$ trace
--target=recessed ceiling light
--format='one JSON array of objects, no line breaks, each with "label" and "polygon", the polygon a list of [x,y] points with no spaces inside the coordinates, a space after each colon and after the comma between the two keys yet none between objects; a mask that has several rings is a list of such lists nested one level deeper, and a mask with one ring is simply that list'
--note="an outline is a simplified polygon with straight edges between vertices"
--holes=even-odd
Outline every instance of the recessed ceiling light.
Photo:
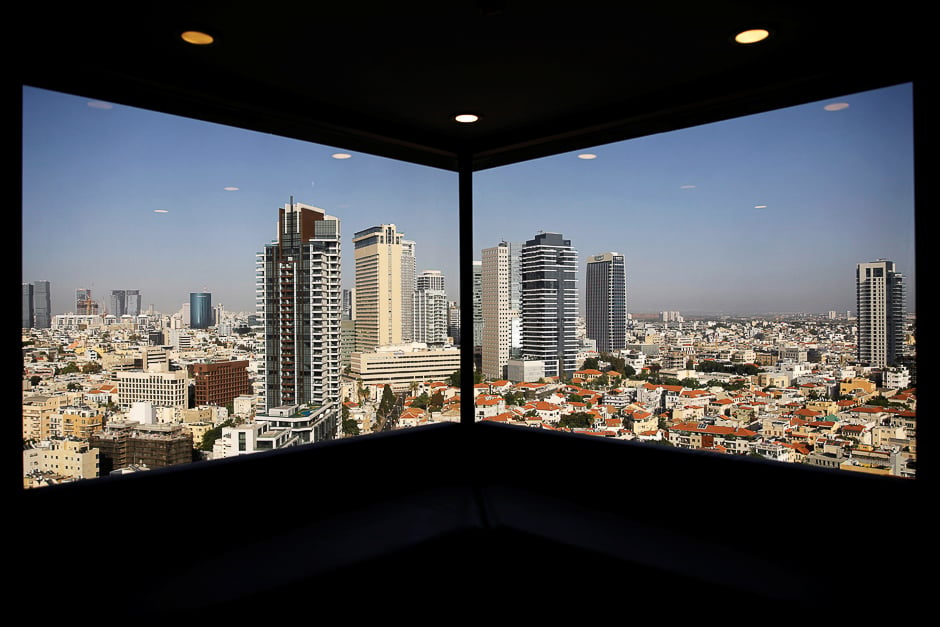
[{"label": "recessed ceiling light", "polygon": [[578,155],[578,158],[584,160],[589,160],[597,158],[597,155],[592,153],[583,153]]},{"label": "recessed ceiling light", "polygon": [[226,191],[238,191],[239,189],[238,187],[232,186],[226,186],[228,187],[222,188]]},{"label": "recessed ceiling light", "polygon": [[335,159],[347,159],[351,158],[352,155],[347,153],[335,153],[330,156]]},{"label": "recessed ceiling light", "polygon": [[168,213],[168,211],[167,210],[159,209],[155,209],[154,212],[157,213]]},{"label": "recessed ceiling light", "polygon": [[475,114],[469,113],[462,114],[456,115],[454,119],[458,122],[463,123],[473,123],[479,120],[479,116]]},{"label": "recessed ceiling light", "polygon": [[182,39],[188,43],[196,45],[208,45],[213,43],[214,39],[212,36],[204,32],[198,31],[185,31],[180,35]]},{"label": "recessed ceiling light", "polygon": [[749,44],[758,42],[764,40],[769,36],[769,32],[764,29],[751,29],[738,33],[735,37],[735,42],[742,44]]},{"label": "recessed ceiling light", "polygon": [[836,111],[845,109],[849,107],[849,104],[844,102],[837,103],[831,103],[824,106],[824,110],[831,111]]}]

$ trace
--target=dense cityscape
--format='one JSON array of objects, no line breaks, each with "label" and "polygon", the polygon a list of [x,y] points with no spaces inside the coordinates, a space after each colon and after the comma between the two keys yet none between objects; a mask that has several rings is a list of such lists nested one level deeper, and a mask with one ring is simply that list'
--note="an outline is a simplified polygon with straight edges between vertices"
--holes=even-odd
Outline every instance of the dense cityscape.
[{"label": "dense cityscape", "polygon": [[[473,329],[460,329],[460,305],[447,299],[444,274],[437,270],[416,271],[415,244],[391,222],[360,230],[352,236],[355,286],[342,288],[341,219],[317,207],[290,201],[274,215],[278,237],[255,252],[256,312],[231,312],[212,302],[211,291],[193,292],[177,312],[156,312],[139,289],[112,289],[103,297],[81,286],[69,313],[52,315],[49,281],[23,282],[23,395],[24,487],[29,488],[254,453],[449,421],[473,411],[473,419],[516,426],[831,468],[835,472],[859,472],[909,478],[916,475],[916,319],[904,309],[905,278],[891,260],[860,260],[855,268],[857,311],[764,315],[683,316],[681,312],[630,313],[627,264],[622,253],[597,251],[586,257],[583,289],[577,288],[578,250],[562,234],[540,231],[525,242],[493,242],[473,265]],[[474,352],[473,399],[461,399],[461,350]]]}]

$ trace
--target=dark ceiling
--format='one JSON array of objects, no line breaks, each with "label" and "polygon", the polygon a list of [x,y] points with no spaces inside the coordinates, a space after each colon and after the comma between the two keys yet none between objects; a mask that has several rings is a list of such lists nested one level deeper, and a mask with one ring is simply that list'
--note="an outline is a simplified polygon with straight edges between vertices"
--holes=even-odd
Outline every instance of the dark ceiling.
[{"label": "dark ceiling", "polygon": [[[196,2],[32,4],[24,9],[17,56],[24,83],[451,169],[464,157],[476,169],[773,108],[915,79],[924,39],[916,35],[926,20],[908,1],[876,4],[817,2],[562,2],[517,0],[288,2]],[[750,46],[732,44],[733,33],[753,26],[769,29],[770,39]],[[181,30],[204,29],[217,36],[212,46],[194,47],[179,40]],[[479,113],[481,121],[471,126],[454,123],[453,114],[464,111]]]}]

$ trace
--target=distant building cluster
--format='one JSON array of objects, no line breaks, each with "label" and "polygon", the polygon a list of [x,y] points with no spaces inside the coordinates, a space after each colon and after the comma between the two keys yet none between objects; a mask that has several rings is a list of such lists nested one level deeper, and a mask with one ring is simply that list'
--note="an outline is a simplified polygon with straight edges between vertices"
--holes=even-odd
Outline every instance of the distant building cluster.
[{"label": "distant building cluster", "polygon": [[[827,313],[799,320],[742,318],[688,320],[675,310],[638,318],[629,314],[626,255],[612,251],[591,253],[584,261],[584,284],[578,288],[579,252],[561,233],[541,231],[523,242],[500,241],[484,249],[472,268],[472,329],[461,330],[460,304],[447,299],[446,278],[440,270],[416,268],[417,245],[390,223],[371,226],[352,235],[355,286],[342,289],[341,220],[322,209],[293,201],[277,210],[276,237],[255,253],[255,312],[229,312],[206,291],[191,292],[178,311],[166,314],[143,307],[140,290],[112,290],[106,302],[97,302],[90,288],[76,288],[73,312],[53,315],[49,281],[22,283],[24,486],[32,487],[235,456],[461,418],[462,412],[473,412],[473,419],[736,455],[756,455],[778,461],[905,477],[916,475],[916,370],[910,320],[904,313],[904,280],[889,260],[861,263],[856,267],[857,317]],[[462,372],[461,339],[474,356],[475,372]],[[473,378],[473,398],[461,402],[462,378]]]}]

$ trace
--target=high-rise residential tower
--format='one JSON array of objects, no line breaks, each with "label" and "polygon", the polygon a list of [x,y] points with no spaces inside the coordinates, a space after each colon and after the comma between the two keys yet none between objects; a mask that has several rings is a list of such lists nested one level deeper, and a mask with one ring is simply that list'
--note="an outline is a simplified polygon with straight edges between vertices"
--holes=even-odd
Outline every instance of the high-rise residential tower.
[{"label": "high-rise residential tower", "polygon": [[385,224],[356,232],[353,237],[355,266],[354,308],[356,313],[357,351],[370,351],[380,346],[401,344],[403,340],[403,282],[403,270],[408,264],[403,262],[404,250],[410,247],[403,245],[403,234],[398,232],[394,224]]},{"label": "high-rise residential tower", "polygon": [[606,252],[589,257],[587,262],[585,280],[585,321],[587,337],[596,341],[597,351],[610,352],[624,348],[626,341],[627,317],[625,263],[623,254],[615,252]]},{"label": "high-rise residential tower", "polygon": [[415,338],[414,321],[413,299],[416,288],[416,270],[415,241],[402,240],[401,270],[402,330],[402,342],[421,341]]},{"label": "high-rise residential tower", "polygon": [[491,379],[500,379],[506,377],[505,368],[510,359],[518,358],[521,354],[522,321],[521,316],[521,288],[522,284],[521,265],[521,243],[503,242],[494,247],[483,249],[481,270],[483,331],[482,336],[482,371],[484,376]]},{"label": "high-rise residential tower", "polygon": [[323,209],[293,202],[279,209],[277,240],[267,245],[257,254],[256,269],[257,284],[256,297],[258,312],[264,327],[263,409],[266,414],[279,408],[307,404],[319,408],[312,413],[305,437],[313,441],[331,439],[337,435],[340,413],[341,235],[339,218],[327,215]]},{"label": "high-rise residential tower", "polygon": [[213,325],[213,311],[211,301],[211,293],[204,292],[198,293],[190,293],[190,306],[189,310],[190,320],[190,328],[197,329],[207,329]]},{"label": "high-rise residential tower", "polygon": [[857,264],[856,275],[858,333],[858,362],[873,367],[881,367],[894,365],[898,358],[904,356],[904,336],[905,328],[904,305],[904,288],[903,275],[896,271],[894,262],[881,259],[872,262]]},{"label": "high-rise residential tower", "polygon": [[448,306],[444,275],[438,270],[426,270],[417,276],[413,299],[414,341],[439,346],[446,343],[448,335]]},{"label": "high-rise residential tower", "polygon": [[546,377],[569,376],[576,370],[577,362],[578,341],[576,335],[577,313],[577,290],[576,286],[577,252],[560,233],[542,232],[526,242],[521,251],[523,340],[523,358],[527,360],[539,360],[544,362]]},{"label": "high-rise residential tower", "polygon": [[474,260],[472,263],[472,319],[473,323],[472,334],[472,348],[482,347],[482,343],[484,323],[482,311],[482,260]]}]

